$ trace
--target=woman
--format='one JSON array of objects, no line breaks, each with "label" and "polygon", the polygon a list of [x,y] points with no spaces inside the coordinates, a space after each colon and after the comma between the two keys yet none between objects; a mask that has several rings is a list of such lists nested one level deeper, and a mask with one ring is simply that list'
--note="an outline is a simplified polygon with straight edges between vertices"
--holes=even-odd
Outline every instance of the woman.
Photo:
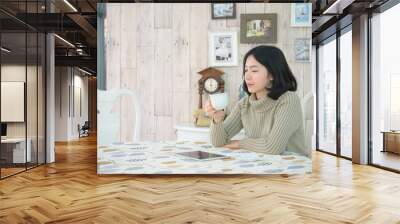
[{"label": "woman", "polygon": [[[243,149],[270,154],[280,154],[286,150],[296,152],[308,156],[311,154],[305,145],[305,140],[302,109],[299,97],[295,92],[297,88],[297,83],[281,50],[272,46],[259,46],[250,50],[244,57],[244,69],[243,67],[244,78],[243,87],[247,95],[236,104],[227,118],[224,120],[225,115],[223,111],[218,111],[214,109],[209,100],[206,104],[206,112],[212,117],[211,132],[211,141],[214,146],[219,147],[223,146],[232,149]],[[244,127],[247,138],[237,141],[229,140],[238,133]]]}]

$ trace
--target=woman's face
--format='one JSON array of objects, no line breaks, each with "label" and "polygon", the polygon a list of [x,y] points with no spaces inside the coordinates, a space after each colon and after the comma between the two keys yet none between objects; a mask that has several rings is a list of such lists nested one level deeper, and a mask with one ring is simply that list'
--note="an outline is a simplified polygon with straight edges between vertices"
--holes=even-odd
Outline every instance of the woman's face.
[{"label": "woman's face", "polygon": [[265,66],[258,62],[253,55],[251,55],[247,57],[245,65],[245,81],[247,85],[248,91],[251,93],[256,93],[262,91],[264,91],[266,87],[272,78],[272,77],[267,70]]}]

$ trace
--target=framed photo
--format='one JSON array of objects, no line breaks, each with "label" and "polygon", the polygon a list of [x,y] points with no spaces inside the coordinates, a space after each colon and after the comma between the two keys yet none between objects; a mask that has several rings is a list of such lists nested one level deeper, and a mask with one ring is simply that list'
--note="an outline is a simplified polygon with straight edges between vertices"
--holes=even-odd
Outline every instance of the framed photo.
[{"label": "framed photo", "polygon": [[238,66],[238,53],[237,32],[213,32],[209,34],[209,62],[210,66]]},{"label": "framed photo", "polygon": [[240,43],[277,43],[277,14],[241,14],[240,37]]},{"label": "framed photo", "polygon": [[311,3],[292,3],[291,6],[291,25],[295,27],[310,27],[312,23],[312,7]]},{"label": "framed photo", "polygon": [[311,62],[311,39],[307,38],[297,38],[299,39],[295,39],[294,49],[295,57],[295,61],[298,62]]},{"label": "framed photo", "polygon": [[235,19],[236,17],[236,4],[234,3],[212,3],[211,6],[211,11],[212,19]]}]

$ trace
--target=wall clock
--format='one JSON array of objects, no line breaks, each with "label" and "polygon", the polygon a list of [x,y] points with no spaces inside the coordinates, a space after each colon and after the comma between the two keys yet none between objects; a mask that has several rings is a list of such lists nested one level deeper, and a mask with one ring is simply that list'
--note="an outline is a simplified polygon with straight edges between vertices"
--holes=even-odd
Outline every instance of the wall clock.
[{"label": "wall clock", "polygon": [[224,81],[221,76],[225,73],[224,72],[214,68],[210,67],[198,72],[202,77],[198,82],[199,86],[198,93],[199,91],[199,101],[198,108],[201,109],[202,107],[202,96],[204,92],[210,94],[216,93],[219,92],[224,92]]}]

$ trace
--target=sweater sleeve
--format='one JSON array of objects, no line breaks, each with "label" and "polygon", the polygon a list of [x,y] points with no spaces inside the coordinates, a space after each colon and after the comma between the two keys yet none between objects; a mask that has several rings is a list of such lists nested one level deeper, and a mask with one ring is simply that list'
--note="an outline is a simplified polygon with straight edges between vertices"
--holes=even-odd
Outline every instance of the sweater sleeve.
[{"label": "sweater sleeve", "polygon": [[300,102],[299,98],[295,95],[290,95],[284,99],[278,105],[274,117],[274,122],[271,129],[270,133],[266,137],[256,138],[246,138],[240,141],[240,148],[253,151],[271,154],[281,154],[286,148],[289,139],[301,124],[302,120],[302,114]]},{"label": "sweater sleeve", "polygon": [[243,127],[241,119],[241,114],[240,110],[239,101],[234,107],[231,112],[226,118],[223,122],[215,123],[213,121],[211,122],[210,131],[210,137],[212,145],[216,147],[220,147],[223,146],[229,142],[231,138],[237,134]]}]

